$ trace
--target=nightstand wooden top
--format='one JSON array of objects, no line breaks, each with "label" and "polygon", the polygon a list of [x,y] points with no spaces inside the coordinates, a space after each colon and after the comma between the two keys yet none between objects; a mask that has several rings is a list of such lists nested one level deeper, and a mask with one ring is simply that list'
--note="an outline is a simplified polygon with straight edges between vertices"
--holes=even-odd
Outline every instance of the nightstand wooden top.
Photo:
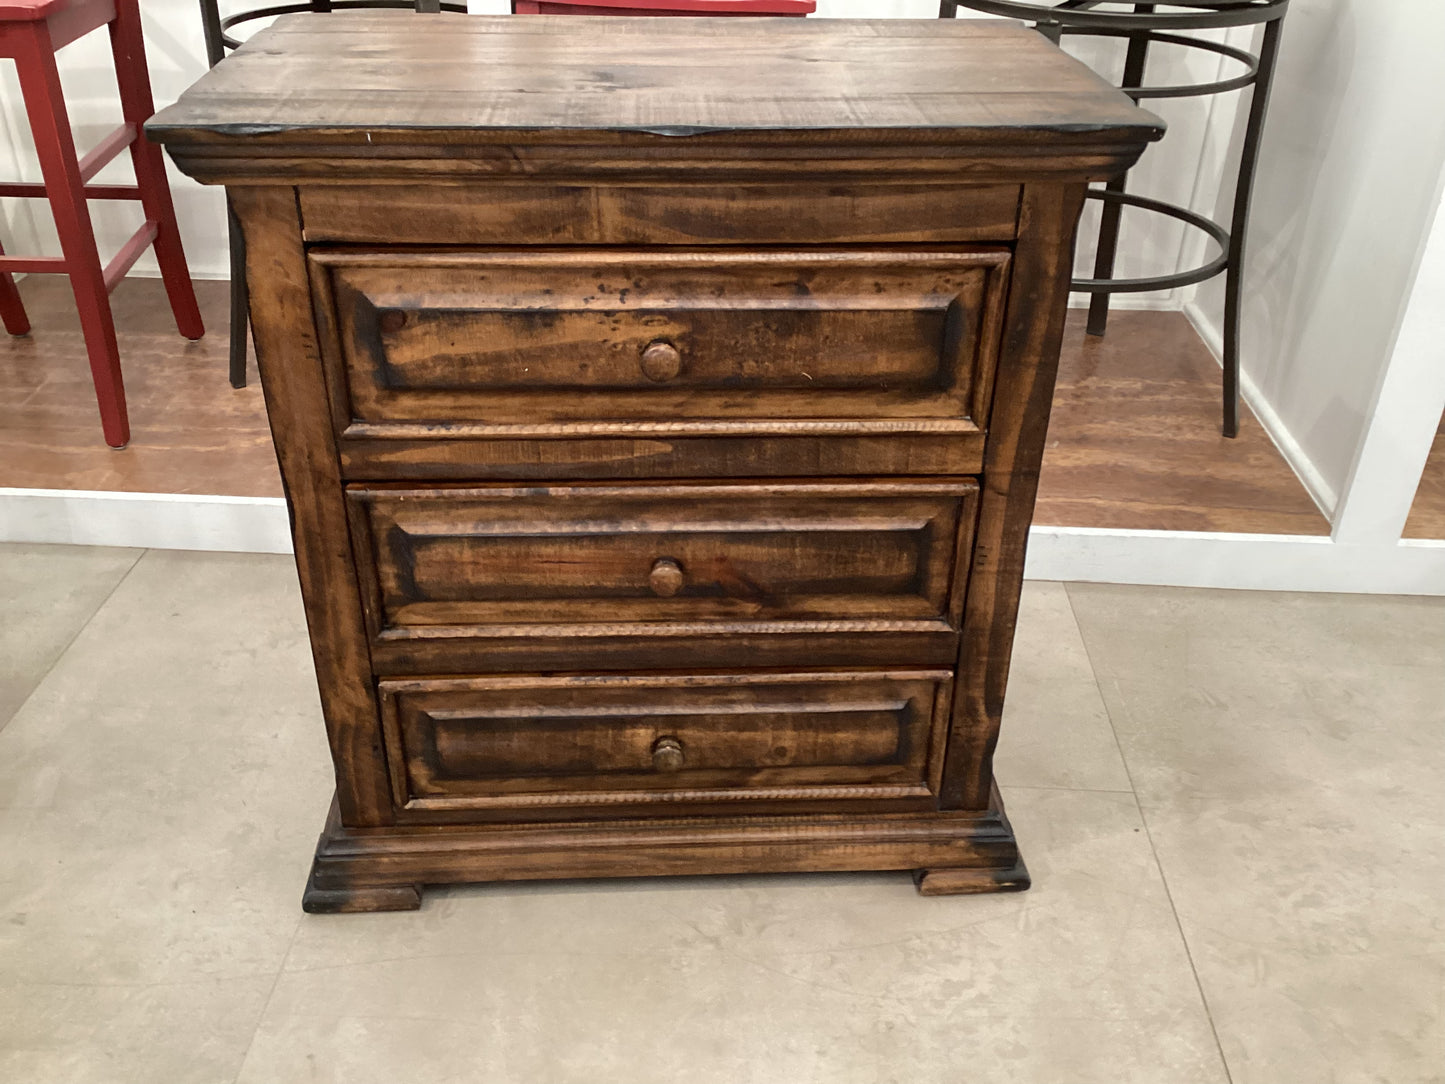
[{"label": "nightstand wooden top", "polygon": [[1140,145],[1162,134],[1163,123],[1034,32],[1010,22],[986,20],[870,20],[423,15],[385,10],[284,16],[203,78],[147,126],[154,139],[186,143],[186,134],[261,138],[327,132],[331,143],[427,132],[472,133],[464,142],[505,142],[508,133],[619,135],[643,140],[714,133],[786,133],[793,138],[852,137],[890,131],[927,141],[967,131],[977,140],[1029,131],[1076,138],[1104,135]]}]

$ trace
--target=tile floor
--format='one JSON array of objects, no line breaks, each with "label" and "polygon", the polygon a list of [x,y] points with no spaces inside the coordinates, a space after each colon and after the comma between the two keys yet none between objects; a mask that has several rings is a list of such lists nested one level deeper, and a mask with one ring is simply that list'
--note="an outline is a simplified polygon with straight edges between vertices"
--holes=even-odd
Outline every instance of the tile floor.
[{"label": "tile floor", "polygon": [[849,1084],[1421,1084],[1445,1081],[1445,600],[1257,594],[1029,583],[997,770],[1036,882],[1025,895],[919,899],[904,874],[544,884],[432,891],[418,914],[302,916],[299,895],[328,797],[328,767],[292,568],[285,557],[8,546],[0,554],[0,1081],[42,1084],[371,1082]]}]

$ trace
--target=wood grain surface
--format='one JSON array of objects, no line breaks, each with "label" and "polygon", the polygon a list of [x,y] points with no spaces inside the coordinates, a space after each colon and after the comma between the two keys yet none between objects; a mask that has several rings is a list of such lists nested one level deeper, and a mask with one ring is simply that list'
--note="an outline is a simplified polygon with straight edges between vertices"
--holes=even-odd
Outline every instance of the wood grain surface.
[{"label": "wood grain surface", "polygon": [[393,816],[360,592],[354,573],[346,507],[333,432],[325,422],[329,408],[315,332],[305,314],[309,306],[309,283],[294,192],[281,188],[258,188],[232,194],[232,206],[245,235],[253,336],[267,408],[290,511],[294,549],[342,813],[351,826],[376,826],[391,823]]},{"label": "wood grain surface", "polygon": [[333,379],[345,382],[337,407],[347,422],[431,421],[443,438],[441,421],[536,428],[547,423],[759,419],[862,419],[929,418],[956,423],[984,416],[1008,261],[1007,251],[800,249],[717,250],[680,247],[660,251],[590,248],[413,255],[322,250],[312,255],[336,305]]},{"label": "wood grain surface", "polygon": [[[956,627],[967,577],[967,556],[978,486],[969,480],[946,484],[609,486],[386,489],[352,487],[349,492],[377,574],[371,620],[375,635],[393,638],[443,630],[448,638],[482,634],[492,625],[550,625],[609,624],[637,624],[640,637],[653,622],[939,621]],[[673,576],[653,580],[661,561]]]},{"label": "wood grain surface", "polygon": [[848,420],[795,421],[791,426],[765,421],[738,424],[728,432],[708,428],[697,434],[672,424],[650,428],[634,421],[628,431],[525,433],[519,438],[505,431],[469,432],[457,422],[417,427],[400,440],[399,426],[389,426],[384,438],[369,428],[350,426],[341,447],[343,474],[349,480],[534,479],[544,481],[614,479],[803,477],[864,477],[884,473],[907,475],[957,475],[977,473],[982,464],[983,434],[966,421],[947,427],[930,419],[911,424]]},{"label": "wood grain surface", "polygon": [[734,813],[801,802],[879,800],[923,809],[937,787],[940,704],[947,705],[949,671],[848,672],[431,679],[380,682],[382,708],[397,803],[407,812],[495,812],[526,810],[529,817],[549,810],[558,818],[636,816],[643,806],[665,806],[675,816],[722,806]]},{"label": "wood grain surface", "polygon": [[307,241],[481,245],[514,243],[521,232],[533,243],[620,244],[946,243],[1011,241],[1016,231],[1019,185],[960,185],[778,184],[728,185],[704,182],[684,189],[639,185],[562,186],[525,182],[491,185],[480,195],[451,187],[336,185],[306,188],[300,195]]},{"label": "wood grain surface", "polygon": [[1024,187],[1008,308],[1004,323],[974,541],[973,564],[957,658],[956,685],[940,798],[942,809],[982,809],[994,787],[992,760],[1002,715],[1026,553],[1059,356],[1077,224],[1085,190],[1081,185],[1030,184]]},{"label": "wood grain surface", "polygon": [[1163,126],[1079,62],[1064,57],[1038,34],[1003,21],[690,19],[471,16],[443,13],[419,21],[394,11],[344,11],[326,17],[286,16],[252,38],[146,126],[160,140],[199,130],[249,137],[281,132],[351,131],[353,142],[399,130],[448,131],[474,141],[505,141],[518,132],[638,132],[669,136],[730,130],[864,132],[910,129],[970,130],[975,136],[1002,129],[1050,129],[1056,143],[1112,128],[1159,135]]},{"label": "wood grain surface", "polygon": [[691,817],[553,824],[464,824],[381,831],[345,828],[334,805],[324,829],[302,905],[312,912],[417,909],[423,884],[572,877],[630,877],[686,874],[842,870],[921,870],[921,890],[930,895],[1027,888],[1028,880],[997,790],[985,811],[730,818]]}]

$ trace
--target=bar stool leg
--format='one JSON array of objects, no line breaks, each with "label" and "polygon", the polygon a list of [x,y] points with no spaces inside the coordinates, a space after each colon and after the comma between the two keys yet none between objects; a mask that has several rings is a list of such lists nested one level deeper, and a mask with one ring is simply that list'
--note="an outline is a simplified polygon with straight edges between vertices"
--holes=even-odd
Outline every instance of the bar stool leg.
[{"label": "bar stool leg", "polygon": [[218,0],[200,0],[200,8],[208,65],[212,68],[224,58],[223,34],[220,24]]},{"label": "bar stool leg", "polygon": [[[1122,208],[1118,203],[1106,202],[1102,208],[1094,274],[1095,280],[1113,279]],[[1126,88],[1142,86],[1146,69],[1149,34],[1144,32],[1130,35],[1121,85]],[[1091,295],[1086,331],[1088,335],[1103,336],[1107,328],[1111,296],[1107,291]],[[1106,191],[1122,193],[1126,190],[1127,173],[1107,181]],[[1134,10],[1138,14],[1152,14],[1155,8],[1154,3],[1137,3]]]},{"label": "bar stool leg", "polygon": [[76,300],[106,441],[111,447],[122,448],[129,442],[130,432],[116,338],[106,285],[92,226],[47,24],[38,21],[13,29],[17,72],[62,250]]},{"label": "bar stool leg", "polygon": [[[230,274],[230,310],[229,377],[231,385],[236,389],[245,388],[247,381],[248,293],[245,283],[244,239],[238,221],[228,199],[227,207]],[[217,0],[200,0],[200,5],[208,63],[212,68],[224,58],[225,51]]]},{"label": "bar stool leg", "polygon": [[[22,336],[29,333],[31,326],[12,274],[8,272],[0,272],[0,316],[7,332],[14,336]],[[0,256],[4,255],[3,247],[0,247]]]},{"label": "bar stool leg", "polygon": [[246,255],[244,237],[240,224],[228,200],[227,204],[230,266],[230,318],[231,322],[229,376],[233,388],[245,388],[247,381],[247,332],[249,316],[249,294],[246,279]]},{"label": "bar stool leg", "polygon": [[1230,236],[1229,261],[1226,269],[1223,355],[1223,436],[1234,438],[1239,433],[1240,332],[1243,274],[1247,232],[1259,147],[1270,94],[1283,24],[1282,18],[1265,23],[1258,63],[1258,74],[1255,82],[1243,146],[1235,196]]},{"label": "bar stool leg", "polygon": [[160,147],[146,139],[142,125],[155,112],[145,58],[138,0],[116,0],[116,14],[109,27],[123,118],[136,127],[137,135],[129,148],[146,218],[156,223],[157,235],[153,247],[179,332],[188,339],[200,339],[205,333],[186,262]]}]

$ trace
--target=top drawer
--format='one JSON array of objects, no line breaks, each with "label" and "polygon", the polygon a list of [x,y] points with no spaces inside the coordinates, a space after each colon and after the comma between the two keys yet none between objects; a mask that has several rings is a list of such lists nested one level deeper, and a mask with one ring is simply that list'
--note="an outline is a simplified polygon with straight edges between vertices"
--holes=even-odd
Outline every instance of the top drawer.
[{"label": "top drawer", "polygon": [[303,187],[298,191],[307,242],[451,245],[525,244],[628,245],[665,244],[860,244],[1008,242],[1016,238],[1020,185],[962,185],[954,178],[934,184],[735,184],[605,185],[547,184],[528,177],[523,183],[473,182],[463,185],[394,184],[388,185],[327,184]]},{"label": "top drawer", "polygon": [[443,253],[313,251],[319,307],[342,436],[455,438],[587,423],[677,425],[765,420],[793,424],[849,419],[946,425],[953,432],[977,432],[986,408],[1008,257],[1007,251],[703,250],[636,251],[576,249]]}]

